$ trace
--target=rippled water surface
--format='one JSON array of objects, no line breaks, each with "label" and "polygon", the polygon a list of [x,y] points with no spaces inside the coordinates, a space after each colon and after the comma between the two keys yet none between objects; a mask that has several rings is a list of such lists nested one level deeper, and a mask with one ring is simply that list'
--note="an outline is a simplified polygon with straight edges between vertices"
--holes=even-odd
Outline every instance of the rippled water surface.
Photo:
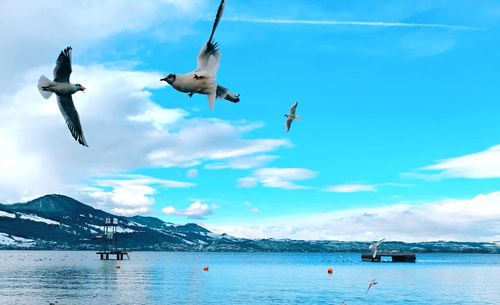
[{"label": "rippled water surface", "polygon": [[[359,254],[334,253],[330,254],[234,253],[194,253],[134,252],[130,254],[131,260],[120,261],[121,269],[115,269],[116,261],[100,261],[94,252],[16,251],[0,251],[0,304],[46,304],[58,300],[58,305],[101,304],[285,304],[387,304],[500,304],[500,255],[428,254],[418,254],[416,263],[361,263]],[[374,277],[380,283],[367,293],[367,286]],[[328,275],[326,269],[330,266],[334,268],[334,275]],[[209,266],[209,272],[203,271],[205,265]]]}]

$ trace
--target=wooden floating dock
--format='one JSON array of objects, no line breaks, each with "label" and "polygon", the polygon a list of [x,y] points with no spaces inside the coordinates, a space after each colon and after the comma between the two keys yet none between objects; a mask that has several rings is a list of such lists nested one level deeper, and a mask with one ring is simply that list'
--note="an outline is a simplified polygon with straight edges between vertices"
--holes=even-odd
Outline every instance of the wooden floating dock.
[{"label": "wooden floating dock", "polygon": [[392,260],[392,262],[410,262],[415,263],[416,261],[416,254],[414,253],[378,253],[374,258],[372,253],[363,253],[361,257],[362,261],[369,262],[380,262],[382,261],[382,257],[386,257],[390,256]]},{"label": "wooden floating dock", "polygon": [[110,258],[110,256],[116,256],[115,260],[123,260],[125,255],[129,260],[129,257],[127,252],[119,251],[98,251],[100,252],[96,252],[96,254],[100,255],[100,259],[103,260],[109,260]]}]

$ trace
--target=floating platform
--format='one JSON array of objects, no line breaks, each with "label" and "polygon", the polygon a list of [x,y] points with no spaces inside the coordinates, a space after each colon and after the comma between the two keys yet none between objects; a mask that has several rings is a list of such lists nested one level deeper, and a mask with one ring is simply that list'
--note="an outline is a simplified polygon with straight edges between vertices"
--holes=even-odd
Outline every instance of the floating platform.
[{"label": "floating platform", "polygon": [[95,253],[99,255],[100,255],[100,259],[103,260],[108,260],[114,256],[116,260],[123,260],[125,255],[127,259],[130,259],[128,255],[128,252],[118,251],[120,250],[116,251],[112,250],[114,251],[100,251]]},{"label": "floating platform", "polygon": [[415,263],[416,261],[416,254],[414,253],[378,253],[374,258],[372,253],[363,253],[361,257],[362,261],[369,262],[380,262],[382,261],[382,257],[387,257],[391,256],[392,262],[406,262]]}]

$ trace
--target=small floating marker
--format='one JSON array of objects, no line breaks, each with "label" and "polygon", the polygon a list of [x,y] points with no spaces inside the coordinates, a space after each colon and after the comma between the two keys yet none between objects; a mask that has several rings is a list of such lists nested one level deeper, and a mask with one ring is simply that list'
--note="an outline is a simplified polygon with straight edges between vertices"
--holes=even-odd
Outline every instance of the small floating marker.
[{"label": "small floating marker", "polygon": [[329,274],[333,274],[333,269],[334,268],[330,267],[327,269],[327,273]]},{"label": "small floating marker", "polygon": [[118,264],[116,264],[115,267],[115,269],[119,269],[122,267]]},{"label": "small floating marker", "polygon": [[209,267],[208,266],[204,266],[203,269],[204,271],[208,271],[209,269]]}]

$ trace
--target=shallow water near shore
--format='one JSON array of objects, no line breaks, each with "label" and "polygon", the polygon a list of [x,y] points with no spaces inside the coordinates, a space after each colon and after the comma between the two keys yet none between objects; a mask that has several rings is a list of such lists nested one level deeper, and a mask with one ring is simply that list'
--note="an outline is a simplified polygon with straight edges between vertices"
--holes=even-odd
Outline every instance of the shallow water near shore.
[{"label": "shallow water near shore", "polygon": [[[130,260],[119,261],[120,269],[115,268],[116,261],[100,261],[94,252],[70,251],[0,251],[0,304],[47,304],[46,301],[58,301],[58,305],[101,304],[312,304],[433,304],[500,304],[500,255],[474,254],[417,254],[417,263],[362,263],[358,253],[236,253],[130,252]],[[366,292],[368,284],[375,277],[379,284]],[[329,266],[334,268],[333,275],[326,274]],[[209,271],[204,271],[203,266],[209,266]]]}]

